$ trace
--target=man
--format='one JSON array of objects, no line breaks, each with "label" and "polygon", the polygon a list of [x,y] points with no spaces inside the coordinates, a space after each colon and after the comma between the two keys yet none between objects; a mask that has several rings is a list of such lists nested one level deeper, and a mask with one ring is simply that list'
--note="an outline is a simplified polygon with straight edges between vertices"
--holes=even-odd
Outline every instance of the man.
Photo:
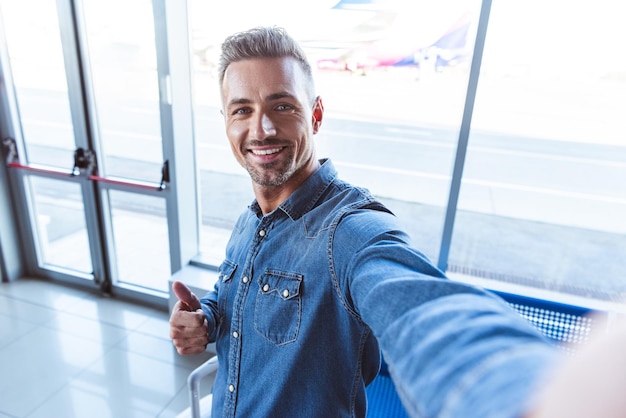
[{"label": "man", "polygon": [[410,244],[409,237],[402,231],[393,215],[367,192],[340,180],[330,160],[317,160],[313,139],[323,123],[324,109],[321,98],[316,96],[311,69],[300,47],[280,28],[258,28],[228,37],[222,47],[219,78],[226,131],[235,159],[249,172],[256,200],[240,217],[232,233],[216,287],[200,301],[182,283],[173,283],[179,300],[171,315],[171,336],[180,354],[204,352],[208,342],[215,341],[220,365],[213,392],[213,417],[364,417],[366,412],[365,386],[377,375],[382,352],[407,411],[418,417],[520,417],[529,410],[527,402],[546,365],[555,358],[555,350],[539,333],[497,298],[481,290],[450,281]]}]

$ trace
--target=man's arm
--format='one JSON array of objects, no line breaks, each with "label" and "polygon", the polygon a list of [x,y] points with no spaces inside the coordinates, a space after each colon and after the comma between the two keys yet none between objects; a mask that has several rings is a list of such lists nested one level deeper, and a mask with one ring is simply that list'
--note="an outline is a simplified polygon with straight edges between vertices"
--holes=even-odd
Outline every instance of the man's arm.
[{"label": "man's arm", "polygon": [[[533,396],[562,354],[529,324],[502,302],[485,294],[461,292],[447,296],[441,295],[409,311],[389,322],[379,338],[380,345],[403,404],[411,416],[424,416],[476,418],[516,418],[524,416],[531,408]],[[433,291],[426,286],[425,292]]]},{"label": "man's arm", "polygon": [[339,225],[333,245],[339,251],[345,252],[349,257],[334,257],[340,281],[346,281],[356,310],[371,328],[378,340],[401,400],[410,416],[481,418],[497,417],[520,418],[527,412],[534,386],[550,371],[559,355],[559,350],[544,336],[501,299],[481,289],[448,279],[420,253],[411,247],[407,236],[398,229],[393,218],[383,213],[360,212],[346,217]]}]

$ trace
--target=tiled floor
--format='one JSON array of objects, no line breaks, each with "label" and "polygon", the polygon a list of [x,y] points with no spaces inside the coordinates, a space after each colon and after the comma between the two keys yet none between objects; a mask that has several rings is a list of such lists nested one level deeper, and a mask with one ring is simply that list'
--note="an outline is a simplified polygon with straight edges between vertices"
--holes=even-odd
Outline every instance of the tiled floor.
[{"label": "tiled floor", "polygon": [[188,406],[187,376],[191,370],[208,358],[210,354],[180,357],[169,340],[168,313],[139,305],[51,282],[27,279],[22,279],[12,283],[0,283],[0,418],[67,418],[78,417],[95,418],[174,417]]}]

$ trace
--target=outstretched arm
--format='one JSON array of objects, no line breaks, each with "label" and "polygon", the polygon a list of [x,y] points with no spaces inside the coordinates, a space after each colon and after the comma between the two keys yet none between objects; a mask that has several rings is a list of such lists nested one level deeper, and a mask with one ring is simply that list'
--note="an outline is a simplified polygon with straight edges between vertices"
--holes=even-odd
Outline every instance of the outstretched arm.
[{"label": "outstretched arm", "polygon": [[333,244],[339,250],[349,252],[348,263],[340,263],[341,258],[335,258],[338,279],[345,283],[356,310],[373,331],[377,338],[398,393],[409,415],[418,417],[477,418],[499,417],[520,418],[529,410],[529,402],[536,386],[552,370],[560,350],[501,299],[479,288],[449,280],[420,253],[411,247],[407,236],[394,226],[394,220],[389,215],[362,211],[347,217],[339,225]]}]

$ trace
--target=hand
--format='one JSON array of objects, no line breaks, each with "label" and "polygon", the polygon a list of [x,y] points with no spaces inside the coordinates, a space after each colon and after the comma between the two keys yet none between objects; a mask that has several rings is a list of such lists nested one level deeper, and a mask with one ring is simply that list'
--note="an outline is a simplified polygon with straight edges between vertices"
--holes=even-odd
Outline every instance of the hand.
[{"label": "hand", "polygon": [[582,347],[571,357],[566,359],[540,390],[539,401],[533,411],[527,418],[548,418],[557,417],[580,418],[596,417],[609,418],[621,418],[626,417],[626,363],[626,323],[622,321],[612,324],[608,332],[606,324],[599,320],[594,329],[599,329],[586,345]]},{"label": "hand", "polygon": [[174,292],[179,300],[174,306],[170,319],[170,336],[177,351],[180,355],[193,354],[197,354],[205,351],[208,343],[208,327],[205,315],[201,308],[200,302],[197,296],[191,292],[187,286],[180,282],[176,281],[172,286]]}]

